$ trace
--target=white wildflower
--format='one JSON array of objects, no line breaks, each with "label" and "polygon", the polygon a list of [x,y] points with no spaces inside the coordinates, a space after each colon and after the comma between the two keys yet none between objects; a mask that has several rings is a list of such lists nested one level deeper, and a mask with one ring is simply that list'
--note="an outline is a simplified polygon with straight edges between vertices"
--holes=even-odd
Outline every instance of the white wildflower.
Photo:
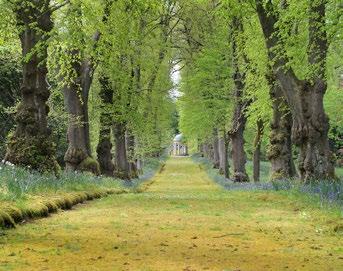
[{"label": "white wildflower", "polygon": [[8,166],[14,167],[14,164],[10,163],[9,161],[3,160],[2,159],[1,163]]}]

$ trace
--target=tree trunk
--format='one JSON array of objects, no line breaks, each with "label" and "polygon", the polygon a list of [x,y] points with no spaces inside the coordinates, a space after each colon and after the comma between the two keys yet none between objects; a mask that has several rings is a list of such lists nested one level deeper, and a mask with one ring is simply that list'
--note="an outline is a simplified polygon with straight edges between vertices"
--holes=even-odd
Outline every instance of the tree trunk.
[{"label": "tree trunk", "polygon": [[219,173],[225,176],[225,178],[229,178],[229,174],[228,155],[228,145],[227,143],[225,131],[223,132],[219,132],[218,135],[218,140],[219,158]]},{"label": "tree trunk", "polygon": [[[141,153],[137,153],[137,150],[136,152],[135,154],[136,158],[136,165],[138,176],[143,174],[144,173],[143,166],[144,168],[144,164],[143,155]],[[136,136],[135,139],[135,143],[136,149],[139,150],[140,142],[138,138]]]},{"label": "tree trunk", "polygon": [[110,84],[109,79],[105,77],[101,77],[99,81],[101,86],[100,95],[102,102],[101,114],[100,119],[100,127],[99,142],[97,148],[97,155],[98,161],[100,168],[101,174],[107,176],[114,176],[114,166],[112,153],[111,130],[111,126],[113,122],[112,119],[112,115],[110,111],[110,108],[113,102],[113,89]]},{"label": "tree trunk", "polygon": [[[234,33],[233,42],[233,64],[235,71],[233,77],[235,85],[235,105],[233,118],[232,123],[232,130],[228,134],[230,138],[232,145],[233,175],[232,179],[236,182],[249,182],[249,176],[247,175],[245,166],[246,162],[246,156],[244,148],[245,141],[244,140],[244,132],[247,119],[245,115],[245,108],[249,105],[250,101],[244,100],[243,94],[245,86],[245,73],[240,70],[240,66],[239,64],[240,60],[240,56],[238,50],[239,42],[236,37],[237,33],[243,32],[243,26],[240,18],[234,18],[233,23],[233,29]],[[243,56],[243,61],[247,62],[246,61],[245,56]]]},{"label": "tree trunk", "polygon": [[205,147],[204,143],[199,143],[198,145],[199,151],[201,155],[201,157],[205,157]]},{"label": "tree trunk", "polygon": [[213,167],[217,169],[219,169],[220,162],[219,151],[219,146],[218,133],[217,129],[215,129],[213,135]]},{"label": "tree trunk", "polygon": [[[100,175],[100,167],[97,161],[92,156],[90,137],[88,104],[89,96],[89,92],[92,84],[95,67],[94,60],[91,56],[85,56],[81,49],[73,49],[69,51],[72,60],[71,67],[75,73],[75,77],[70,79],[73,81],[64,87],[64,96],[66,109],[69,115],[69,119],[67,136],[68,142],[68,148],[65,155],[66,169],[70,171],[89,171],[97,175]],[[80,21],[82,17],[82,11],[80,3],[70,4],[70,9]],[[100,38],[100,32],[96,30],[93,36],[94,47],[95,47]],[[105,13],[108,6],[106,4]],[[79,25],[82,25],[81,20]],[[104,14],[103,20],[106,16]]]},{"label": "tree trunk", "polygon": [[[65,155],[66,169],[68,171],[89,171],[97,175],[100,174],[100,168],[98,163],[92,156],[90,148],[90,139],[88,125],[88,95],[90,87],[90,78],[91,74],[86,66],[78,61],[78,57],[80,53],[77,49],[71,52],[75,60],[73,64],[73,68],[77,76],[72,83],[64,87],[64,92],[65,106],[69,115],[68,132],[67,130],[68,148]],[[82,91],[79,91],[80,87]]]},{"label": "tree trunk", "polygon": [[210,153],[209,146],[207,143],[203,143],[202,145],[203,147],[202,146],[203,157],[207,158],[208,159],[212,158],[211,157]]},{"label": "tree trunk", "polygon": [[213,164],[215,160],[215,156],[214,147],[212,142],[209,142],[208,145],[209,154],[209,158],[212,162]]},{"label": "tree trunk", "polygon": [[126,135],[126,144],[129,167],[129,170],[130,178],[134,179],[139,177],[136,163],[135,150],[135,137],[132,133],[131,131],[127,130]]},{"label": "tree trunk", "polygon": [[138,174],[143,174],[144,170],[143,172],[144,163],[143,160],[139,159],[138,158],[136,162],[137,170]]},{"label": "tree trunk", "polygon": [[262,120],[260,118],[257,122],[257,131],[254,143],[253,165],[253,176],[254,182],[259,182],[260,180],[260,173],[261,147],[262,135],[263,137],[264,124]]},{"label": "tree trunk", "polygon": [[188,145],[185,145],[185,156],[189,156],[189,152]]},{"label": "tree trunk", "polygon": [[[265,38],[270,60],[273,62],[273,70],[281,86],[290,108],[293,117],[292,136],[293,142],[298,146],[300,151],[298,168],[302,180],[307,181],[313,179],[330,179],[334,178],[334,165],[328,141],[329,120],[324,110],[323,99],[327,86],[325,75],[326,61],[328,46],[325,22],[326,1],[322,0],[318,1],[309,1],[309,40],[308,59],[313,72],[307,80],[299,80],[292,69],[287,67],[288,60],[283,41],[279,38],[277,24],[279,19],[272,2],[270,0],[265,7],[262,0],[256,0],[257,11]],[[283,50],[276,55],[274,48],[276,46]]]},{"label": "tree trunk", "polygon": [[232,150],[232,154],[233,174],[232,179],[236,182],[249,182],[249,177],[246,171],[245,165],[246,163],[246,154],[244,148],[245,141],[244,140],[244,133],[246,122],[246,117],[242,111],[242,108],[238,103],[235,110],[233,122],[237,124],[237,125],[234,131],[230,132],[229,137],[230,135]]},{"label": "tree trunk", "polygon": [[19,34],[22,50],[22,55],[25,60],[30,54],[29,61],[23,61],[23,80],[21,86],[21,99],[15,119],[17,125],[13,134],[9,139],[7,149],[7,153],[5,159],[16,165],[27,167],[43,172],[57,172],[59,168],[55,155],[56,151],[51,136],[51,132],[48,128],[47,121],[49,110],[47,103],[50,93],[47,82],[47,73],[48,73],[46,61],[47,57],[47,40],[53,27],[53,23],[51,17],[51,11],[46,8],[50,7],[43,2],[33,3],[32,5],[31,1],[23,1],[15,6],[15,12],[18,26],[21,32]]},{"label": "tree trunk", "polygon": [[127,124],[118,122],[113,125],[113,129],[115,141],[115,176],[121,179],[128,180],[130,179],[129,165],[127,157],[126,142],[125,133],[126,135],[126,125]]},{"label": "tree trunk", "polygon": [[154,146],[154,150],[155,150],[152,156],[157,158],[161,156],[162,154],[163,149],[162,148],[162,135],[161,130],[159,126],[158,117],[158,108],[157,106],[153,108],[153,127],[154,135],[156,136],[157,142],[156,140],[156,145]]},{"label": "tree trunk", "polygon": [[284,97],[281,89],[278,83],[273,78],[271,81],[269,77],[271,90],[270,91],[270,96],[273,102],[273,118],[270,125],[271,129],[270,136],[270,145],[268,151],[268,158],[271,163],[271,180],[284,179],[288,179],[296,176],[296,172],[293,159],[292,152],[292,142],[291,138],[292,122],[292,117],[287,103]]}]

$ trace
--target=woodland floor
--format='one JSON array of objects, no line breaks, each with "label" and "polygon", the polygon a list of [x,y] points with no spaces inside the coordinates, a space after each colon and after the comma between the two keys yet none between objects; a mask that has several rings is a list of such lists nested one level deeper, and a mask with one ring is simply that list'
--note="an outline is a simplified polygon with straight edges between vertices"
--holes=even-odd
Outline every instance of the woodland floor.
[{"label": "woodland floor", "polygon": [[343,270],[343,234],[332,231],[335,224],[342,223],[338,215],[308,205],[300,199],[296,199],[274,192],[253,192],[225,191],[212,182],[201,167],[188,158],[172,158],[167,161],[165,170],[153,178],[153,183],[146,192],[139,194],[116,195],[93,202],[77,206],[73,211],[60,212],[47,219],[37,220],[6,232],[0,239],[0,270],[154,270],[158,271],[169,270],[231,270],[293,270]]}]

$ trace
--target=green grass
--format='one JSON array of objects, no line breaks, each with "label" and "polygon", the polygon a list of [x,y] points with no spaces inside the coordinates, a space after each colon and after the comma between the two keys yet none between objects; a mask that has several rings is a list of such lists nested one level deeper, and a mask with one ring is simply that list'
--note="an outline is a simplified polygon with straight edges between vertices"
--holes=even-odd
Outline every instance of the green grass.
[{"label": "green grass", "polygon": [[131,193],[106,198],[68,212],[60,212],[48,219],[39,220],[12,231],[7,231],[5,236],[0,237],[0,260],[0,270],[7,270],[11,267],[16,270],[114,270],[214,270],[341,270],[343,266],[341,258],[342,233],[339,229],[342,222],[341,217],[332,211],[316,207],[302,198],[286,194],[286,191],[242,191],[224,190],[210,179],[204,169],[200,167],[188,158],[171,158],[166,163],[165,169],[152,179],[152,183],[144,193]]},{"label": "green grass", "polygon": [[[343,216],[343,178],[333,181],[321,180],[308,183],[304,183],[299,180],[291,180],[269,181],[270,162],[261,162],[261,182],[257,183],[252,182],[248,183],[234,183],[226,179],[221,175],[219,175],[218,170],[213,168],[211,161],[202,157],[198,154],[194,154],[192,158],[196,163],[200,164],[202,168],[204,168],[210,178],[223,187],[228,190],[249,191],[277,191],[293,198],[301,198],[313,206],[321,208],[332,209]],[[248,175],[251,177],[253,166],[251,161],[248,161],[246,166]],[[341,169],[340,168],[336,172],[340,177]]]},{"label": "green grass", "polygon": [[132,192],[136,192],[135,188],[155,173],[161,164],[161,161],[156,159],[150,159],[145,162],[144,174],[140,179],[134,180],[130,183],[113,178],[103,177],[97,177],[88,173],[66,172],[61,172],[60,176],[48,175],[43,175],[23,168],[0,165],[0,227],[13,227],[18,223],[28,219],[35,218],[44,217],[60,209],[70,209],[75,205],[90,200],[103,197],[110,194],[118,194]]},{"label": "green grass", "polygon": [[123,186],[121,182],[115,179],[100,177],[96,177],[88,173],[62,172],[59,177],[52,175],[42,175],[38,173],[29,171],[22,168],[6,166],[1,166],[0,173],[0,200],[5,201],[16,201],[25,200],[30,195],[44,195],[49,194],[70,192],[89,191],[111,188],[120,188]]},{"label": "green grass", "polygon": [[143,171],[144,173],[139,179],[133,180],[129,183],[114,178],[104,177],[102,176],[98,177],[88,173],[66,172],[62,171],[58,177],[49,174],[43,175],[23,168],[7,166],[0,164],[0,201],[18,201],[25,200],[30,195],[41,195],[59,193],[73,192],[90,191],[102,189],[120,189],[120,188],[136,186],[153,176],[158,168],[161,164],[161,160],[152,158],[146,160]]}]

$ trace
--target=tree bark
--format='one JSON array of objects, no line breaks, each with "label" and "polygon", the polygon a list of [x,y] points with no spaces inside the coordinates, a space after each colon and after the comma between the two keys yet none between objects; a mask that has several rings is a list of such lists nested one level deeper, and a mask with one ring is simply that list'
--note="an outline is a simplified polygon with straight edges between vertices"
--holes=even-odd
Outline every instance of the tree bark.
[{"label": "tree bark", "polygon": [[[327,84],[325,76],[326,61],[328,46],[325,24],[326,1],[309,1],[309,41],[308,58],[311,69],[311,77],[305,80],[299,80],[292,69],[287,67],[288,60],[284,45],[281,39],[278,38],[279,29],[277,28],[278,16],[270,0],[264,8],[263,1],[256,0],[257,10],[265,38],[270,60],[273,60],[273,70],[281,86],[290,108],[293,117],[292,136],[293,142],[298,146],[300,151],[298,168],[302,180],[307,181],[314,179],[331,179],[335,177],[334,170],[334,164],[328,141],[329,121],[324,109],[323,98],[327,88]],[[274,48],[277,44],[284,50],[276,56]]]},{"label": "tree bark", "polygon": [[293,159],[292,150],[291,129],[292,131],[292,117],[287,103],[280,86],[273,76],[267,80],[270,82],[270,96],[272,101],[273,113],[273,118],[270,124],[271,131],[270,134],[270,145],[267,152],[269,161],[271,162],[271,179],[273,180],[294,178],[296,175],[296,171]]},{"label": "tree bark", "polygon": [[144,165],[143,160],[139,159],[137,159],[136,166],[137,166],[137,170],[138,174],[143,174],[143,167]]},{"label": "tree bark", "polygon": [[203,151],[204,157],[212,161],[213,159],[213,157],[212,144],[210,144],[206,142],[207,143],[203,143]]},{"label": "tree bark", "polygon": [[13,134],[9,139],[7,147],[7,153],[5,159],[16,165],[27,167],[43,172],[57,172],[59,168],[55,155],[56,151],[51,136],[51,132],[48,128],[48,124],[47,120],[49,109],[47,102],[50,95],[50,91],[47,82],[47,43],[50,33],[53,28],[53,23],[49,6],[49,1],[31,3],[31,1],[23,1],[15,6],[14,10],[20,31],[19,36],[22,49],[22,55],[24,59],[29,57],[28,61],[23,61],[23,80],[21,84],[21,99],[15,119],[17,125]]},{"label": "tree bark", "polygon": [[135,153],[135,137],[132,133],[131,131],[127,130],[126,135],[126,142],[127,154],[128,158],[129,170],[130,178],[134,179],[137,178],[138,178],[139,174],[138,175],[138,170],[136,162]]},{"label": "tree bark", "polygon": [[126,143],[126,124],[124,123],[119,122],[115,122],[113,126],[113,129],[115,141],[115,176],[121,179],[128,180],[130,180],[129,164],[127,156]]},{"label": "tree bark", "polygon": [[[245,141],[244,140],[244,132],[247,119],[245,112],[246,107],[249,105],[250,101],[245,100],[243,96],[245,85],[245,73],[241,71],[239,63],[239,57],[238,46],[237,33],[243,32],[243,27],[240,18],[234,18],[233,23],[233,29],[234,33],[233,42],[233,64],[235,71],[233,77],[235,85],[235,91],[234,95],[235,99],[235,105],[231,132],[230,130],[228,134],[230,138],[232,145],[233,175],[232,179],[236,182],[249,182],[249,177],[246,171],[245,165],[246,163],[246,154],[244,148]],[[243,59],[246,63],[246,58],[244,54]]]},{"label": "tree bark", "polygon": [[256,136],[254,141],[254,145],[253,164],[253,176],[254,182],[259,182],[260,180],[260,172],[261,152],[261,143],[263,135],[264,128],[264,124],[262,120],[260,118],[257,122],[257,131]]},{"label": "tree bark", "polygon": [[100,119],[100,127],[99,142],[97,148],[97,156],[100,167],[101,174],[108,176],[114,176],[114,166],[112,153],[111,130],[111,126],[113,122],[112,119],[112,115],[110,111],[110,107],[113,103],[113,89],[110,84],[109,79],[105,77],[101,77],[99,81],[101,86],[100,95],[102,102],[101,114]]},{"label": "tree bark", "polygon": [[246,122],[247,121],[246,117],[242,111],[242,106],[238,103],[235,110],[233,122],[237,124],[234,130],[230,132],[229,136],[231,141],[232,151],[233,177],[232,175],[233,181],[238,182],[249,182],[249,177],[246,171],[245,165],[246,163],[246,154],[244,148],[245,141],[244,138],[244,133]]},{"label": "tree bark", "polygon": [[225,130],[224,132],[220,132],[219,130],[218,135],[218,139],[219,159],[219,173],[225,176],[225,178],[229,178],[229,174],[228,155],[228,147]]},{"label": "tree bark", "polygon": [[219,169],[220,164],[219,149],[219,144],[218,133],[217,129],[214,129],[213,138],[213,167],[217,169]]},{"label": "tree bark", "polygon": [[64,158],[66,163],[66,171],[89,171],[97,175],[100,174],[99,164],[92,156],[90,148],[90,142],[88,116],[88,95],[92,79],[92,75],[89,71],[88,65],[81,63],[77,60],[80,53],[77,49],[70,52],[75,60],[72,66],[77,76],[72,80],[74,81],[64,87],[64,92],[65,106],[69,116],[68,129],[67,133],[68,147]]},{"label": "tree bark", "polygon": [[[85,56],[81,49],[74,49],[69,51],[72,61],[71,65],[75,73],[75,78],[71,78],[71,82],[64,87],[64,96],[66,109],[69,115],[69,119],[67,135],[68,147],[64,158],[66,163],[66,170],[71,171],[88,171],[98,175],[100,174],[100,167],[97,161],[92,156],[90,137],[89,117],[88,106],[90,89],[93,81],[95,68],[95,61],[91,57]],[[75,16],[79,16],[81,21],[82,15],[80,4],[75,4],[75,6],[71,5],[71,10],[75,11]],[[95,47],[101,36],[99,31],[95,31],[93,37],[94,47]],[[110,3],[108,2],[105,8],[105,12]],[[104,14],[103,20],[108,15]]]}]

